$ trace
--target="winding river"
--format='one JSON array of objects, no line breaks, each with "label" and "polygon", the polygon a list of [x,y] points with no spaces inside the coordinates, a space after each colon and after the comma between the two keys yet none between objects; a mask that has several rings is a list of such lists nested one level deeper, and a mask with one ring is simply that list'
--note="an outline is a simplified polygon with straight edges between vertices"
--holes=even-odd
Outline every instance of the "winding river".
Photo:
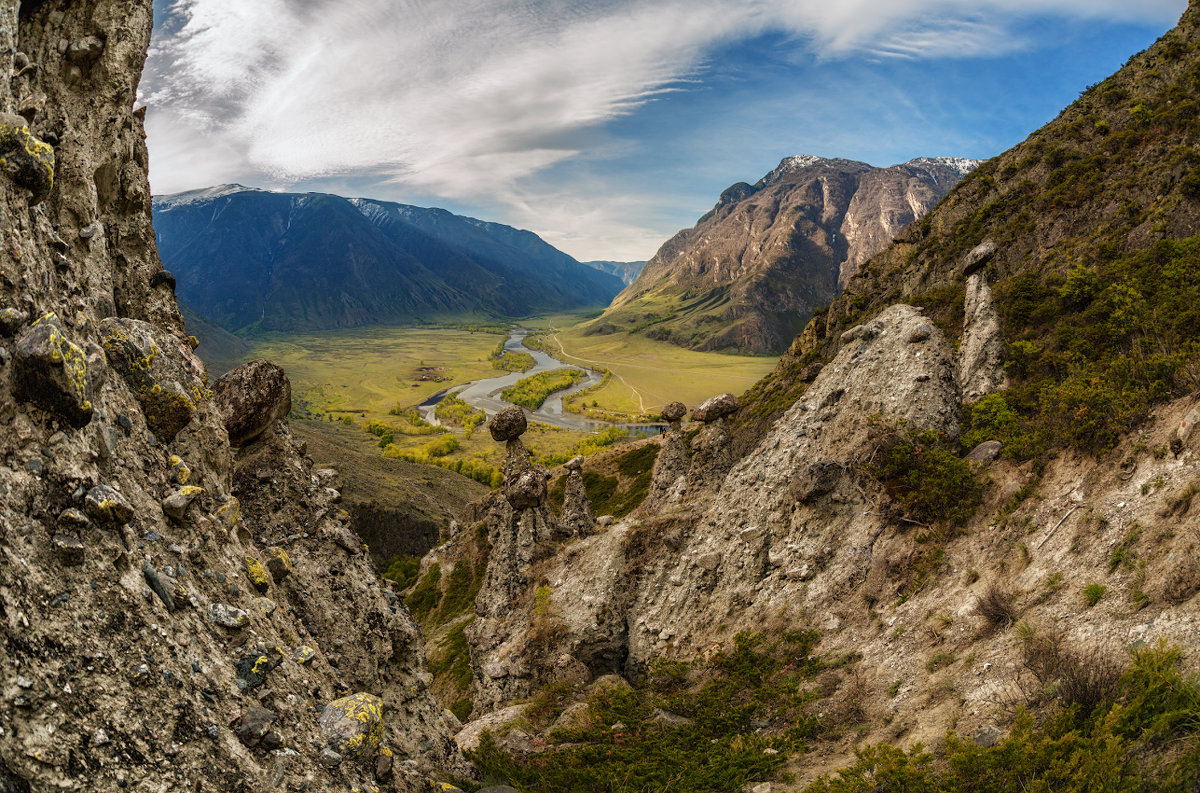
[{"label": "winding river", "polygon": [[528,412],[533,420],[559,427],[576,430],[595,430],[610,426],[622,426],[644,434],[656,432],[655,425],[638,424],[630,425],[594,420],[563,410],[564,398],[601,382],[603,378],[601,374],[559,361],[543,351],[525,348],[523,342],[529,331],[523,328],[514,328],[504,344],[504,352],[523,352],[532,355],[536,366],[524,372],[512,372],[496,377],[478,380],[438,392],[417,407],[423,418],[434,424],[440,424],[434,413],[437,404],[447,395],[454,393],[473,407],[484,411],[489,417],[512,404],[500,397],[501,390],[516,384],[520,379],[545,371],[564,368],[586,371],[589,375],[567,389],[551,394],[539,409]]}]

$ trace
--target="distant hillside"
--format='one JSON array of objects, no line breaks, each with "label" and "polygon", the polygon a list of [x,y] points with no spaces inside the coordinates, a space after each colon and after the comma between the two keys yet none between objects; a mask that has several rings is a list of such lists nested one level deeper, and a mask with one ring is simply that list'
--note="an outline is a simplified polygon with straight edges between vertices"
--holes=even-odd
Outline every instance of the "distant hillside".
[{"label": "distant hillside", "polygon": [[627,286],[633,283],[640,274],[646,265],[647,261],[624,262],[600,260],[581,262],[587,266],[617,276]]},{"label": "distant hillside", "polygon": [[246,360],[249,346],[245,341],[206,320],[181,301],[178,306],[184,319],[187,333],[196,337],[200,343],[195,352],[203,360],[208,369],[210,380],[215,379]]},{"label": "distant hillside", "polygon": [[781,352],[817,308],[828,303],[863,261],[890,242],[895,235],[930,208],[975,165],[975,161],[956,158],[922,158],[888,168],[876,168],[861,162],[804,155],[787,158],[754,185],[738,183],[725,190],[713,210],[662,246],[635,281],[616,298],[607,312],[592,324],[592,334],[632,331],[694,349],[764,354]]},{"label": "distant hillside", "polygon": [[585,266],[526,231],[430,209],[366,199],[347,199],[332,195],[275,193],[234,185],[223,186],[155,198],[153,204],[157,242],[165,267],[176,275],[178,297],[204,318],[229,331],[249,329],[299,331],[436,320],[464,315],[518,317],[540,312],[606,305],[622,286],[620,279]]}]

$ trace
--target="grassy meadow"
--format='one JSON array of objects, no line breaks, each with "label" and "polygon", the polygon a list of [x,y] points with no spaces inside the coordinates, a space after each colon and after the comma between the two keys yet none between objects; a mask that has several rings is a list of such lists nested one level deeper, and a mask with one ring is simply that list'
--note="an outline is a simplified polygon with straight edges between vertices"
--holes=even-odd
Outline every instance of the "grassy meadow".
[{"label": "grassy meadow", "polygon": [[[472,471],[482,466],[497,467],[503,458],[504,448],[479,426],[466,434],[461,426],[453,427],[453,440],[416,418],[411,409],[442,389],[501,374],[491,358],[505,335],[501,328],[476,328],[367,328],[296,334],[262,334],[249,339],[241,359],[267,357],[284,367],[292,381],[295,409],[325,423],[334,437],[344,435],[347,445],[375,444],[387,456],[451,466],[456,461],[471,461]],[[542,346],[565,362],[612,371],[605,385],[585,395],[584,402],[614,413],[653,414],[669,401],[679,400],[693,407],[717,392],[741,393],[774,367],[774,358],[754,358],[691,351],[629,334],[585,337],[582,326],[595,312],[557,315],[522,321],[522,325],[544,333]],[[537,455],[565,459],[593,434],[533,424],[523,439]]]},{"label": "grassy meadow", "polygon": [[284,367],[293,383],[293,392],[311,413],[351,411],[365,413],[367,418],[385,418],[394,406],[414,406],[444,388],[499,374],[489,358],[502,336],[496,333],[465,330],[409,328],[365,328],[301,334],[267,334],[253,339],[247,358],[267,357]]},{"label": "grassy meadow", "polygon": [[546,349],[567,363],[609,369],[613,375],[604,387],[588,395],[588,401],[595,400],[602,409],[631,413],[655,413],[668,402],[678,400],[692,408],[709,397],[724,392],[740,394],[772,370],[777,362],[776,357],[747,357],[689,350],[673,345],[626,333],[598,336],[586,336],[581,322],[569,325],[552,318],[545,344]]}]

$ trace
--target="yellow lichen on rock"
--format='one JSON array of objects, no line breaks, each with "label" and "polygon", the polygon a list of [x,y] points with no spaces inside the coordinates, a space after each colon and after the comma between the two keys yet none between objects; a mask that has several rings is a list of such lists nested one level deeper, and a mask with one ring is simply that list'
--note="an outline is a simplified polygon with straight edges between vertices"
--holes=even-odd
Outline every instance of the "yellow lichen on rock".
[{"label": "yellow lichen on rock", "polygon": [[379,697],[366,693],[357,693],[336,700],[327,705],[319,719],[319,724],[327,740],[336,751],[345,756],[360,759],[374,756],[381,744],[383,732],[382,701]]},{"label": "yellow lichen on rock", "polygon": [[251,555],[246,555],[243,560],[246,575],[248,579],[261,594],[269,588],[271,581],[270,577],[266,569],[260,561]]},{"label": "yellow lichen on rock", "polygon": [[5,171],[14,182],[32,193],[31,203],[38,204],[45,200],[53,188],[55,169],[55,156],[54,149],[34,136],[30,131],[27,121],[20,116],[6,113],[0,115],[0,153]]}]

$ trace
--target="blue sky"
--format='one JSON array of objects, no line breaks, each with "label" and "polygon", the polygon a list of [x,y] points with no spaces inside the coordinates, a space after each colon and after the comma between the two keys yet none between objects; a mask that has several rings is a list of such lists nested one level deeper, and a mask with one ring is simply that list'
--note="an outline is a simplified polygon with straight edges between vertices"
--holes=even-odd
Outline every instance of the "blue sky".
[{"label": "blue sky", "polygon": [[330,191],[435,206],[532,230],[579,259],[643,259],[709,209],[724,188],[737,181],[754,182],[787,155],[808,154],[855,159],[883,167],[920,156],[991,157],[1017,143],[1175,24],[1185,0],[573,0],[155,0],[156,28],[140,96],[148,110],[152,188],[163,194],[230,181],[274,189]]}]

